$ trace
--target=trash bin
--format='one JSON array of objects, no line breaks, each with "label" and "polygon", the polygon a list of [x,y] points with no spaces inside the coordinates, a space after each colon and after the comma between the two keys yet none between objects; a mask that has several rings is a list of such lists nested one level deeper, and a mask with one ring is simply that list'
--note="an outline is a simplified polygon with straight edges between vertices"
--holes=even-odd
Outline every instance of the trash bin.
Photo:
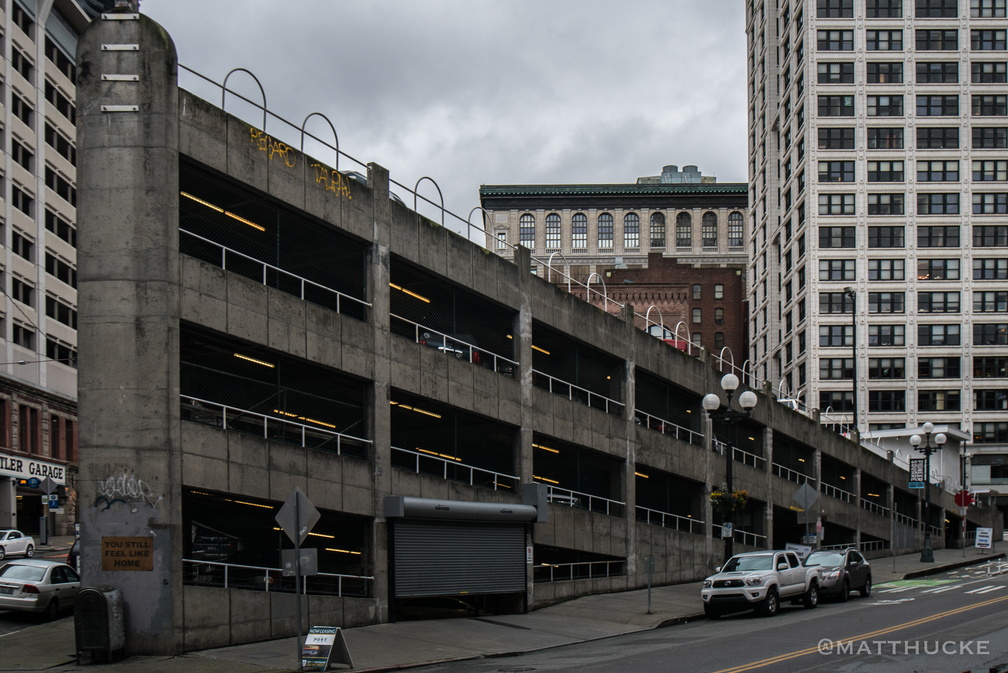
[{"label": "trash bin", "polygon": [[125,657],[124,618],[122,596],[118,589],[108,586],[95,586],[82,588],[76,599],[74,613],[75,638],[77,661],[80,665],[83,652],[90,653],[90,661],[114,661]]}]

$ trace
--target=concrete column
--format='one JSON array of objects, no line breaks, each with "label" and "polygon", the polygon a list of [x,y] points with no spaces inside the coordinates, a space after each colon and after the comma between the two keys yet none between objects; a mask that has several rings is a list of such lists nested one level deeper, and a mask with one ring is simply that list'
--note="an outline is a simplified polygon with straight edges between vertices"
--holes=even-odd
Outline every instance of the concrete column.
[{"label": "concrete column", "polygon": [[[632,580],[638,572],[637,563],[638,551],[642,562],[644,557],[653,557],[653,550],[638,550],[636,536],[636,425],[635,410],[636,406],[635,359],[632,350],[624,362],[623,385],[624,418],[625,426],[625,452],[623,498],[626,503],[625,511],[627,536],[626,547],[628,551],[627,564],[627,575],[631,580],[631,586],[637,584]],[[630,344],[634,343],[633,335],[634,327],[634,312],[632,304],[626,304],[621,315],[627,334],[626,343]],[[647,564],[638,569],[642,573],[647,573]],[[655,562],[655,569],[664,568]]]},{"label": "concrete column", "polygon": [[862,521],[868,515],[867,511],[862,508],[860,503],[862,490],[861,489],[861,480],[862,474],[860,468],[855,468],[853,483],[855,498],[854,504],[857,508],[855,536],[854,544],[856,548],[860,549]]},{"label": "concrete column", "polygon": [[183,603],[180,418],[179,413],[179,319],[177,54],[165,30],[144,15],[115,13],[91,23],[80,37],[77,53],[78,245],[80,476],[80,516],[82,531],[82,575],[86,585],[111,585],[123,593],[127,654],[172,655],[183,652]]},{"label": "concrete column", "polygon": [[0,477],[0,528],[16,528],[16,487],[14,478]]},{"label": "concrete column", "polygon": [[[767,548],[774,549],[778,547],[775,542],[774,537],[774,514],[773,479],[773,460],[774,456],[773,445],[774,434],[772,428],[766,427],[763,432],[764,436],[764,444],[766,461],[765,482],[765,491],[767,495],[766,514],[766,520]],[[768,400],[774,398],[767,396]]]},{"label": "concrete column", "polygon": [[[523,484],[533,482],[534,451],[532,446],[534,416],[532,374],[532,317],[530,287],[533,281],[531,270],[531,251],[520,245],[514,248],[514,263],[518,270],[520,289],[519,309],[513,328],[514,356],[518,363],[515,374],[520,382],[521,422],[515,449],[517,474]],[[535,602],[534,564],[526,564],[526,606]],[[534,526],[529,526],[526,544],[531,546],[535,544]]]}]

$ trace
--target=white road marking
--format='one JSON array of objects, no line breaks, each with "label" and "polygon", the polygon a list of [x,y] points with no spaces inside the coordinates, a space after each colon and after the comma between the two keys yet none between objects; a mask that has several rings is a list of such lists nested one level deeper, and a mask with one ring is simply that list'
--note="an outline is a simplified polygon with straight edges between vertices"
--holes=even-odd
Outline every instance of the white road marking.
[{"label": "white road marking", "polygon": [[955,584],[957,585],[952,585],[940,587],[936,587],[924,590],[920,593],[931,593],[935,594],[942,593],[948,591],[966,586],[966,584]]},{"label": "white road marking", "polygon": [[988,585],[980,588],[964,592],[967,594],[984,594],[999,590],[1005,587],[1001,585]]}]

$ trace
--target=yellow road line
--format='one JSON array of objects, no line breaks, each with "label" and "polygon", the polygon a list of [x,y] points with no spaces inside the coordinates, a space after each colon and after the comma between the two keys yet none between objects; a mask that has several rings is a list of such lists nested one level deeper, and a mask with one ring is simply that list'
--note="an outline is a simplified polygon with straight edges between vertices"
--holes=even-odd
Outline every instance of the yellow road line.
[{"label": "yellow road line", "polygon": [[[1008,595],[998,598],[989,600],[940,613],[901,624],[888,627],[857,636],[830,641],[833,648],[841,644],[865,640],[958,614],[1004,601],[1008,601]],[[819,652],[819,645],[780,655],[762,660],[720,670],[713,673],[741,673],[777,663]]]}]

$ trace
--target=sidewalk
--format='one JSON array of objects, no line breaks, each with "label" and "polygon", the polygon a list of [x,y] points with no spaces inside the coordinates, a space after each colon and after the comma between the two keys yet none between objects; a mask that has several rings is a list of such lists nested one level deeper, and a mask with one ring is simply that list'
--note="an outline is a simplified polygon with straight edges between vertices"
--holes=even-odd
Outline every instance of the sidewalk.
[{"label": "sidewalk", "polygon": [[[342,632],[357,671],[385,671],[438,662],[526,652],[614,636],[702,618],[699,582],[652,588],[651,595],[652,613],[647,613],[648,595],[647,589],[584,597],[525,614],[466,619],[417,621],[383,624],[348,629]],[[296,637],[190,653],[176,657],[135,657],[102,666],[100,670],[118,673],[268,673],[297,671]],[[76,665],[73,620],[68,618],[51,623],[31,626],[16,633],[0,637],[0,671],[50,671],[58,673],[80,673],[84,667]],[[968,548],[964,555],[962,550],[935,550],[935,563],[922,567],[918,553],[875,559],[871,561],[874,584],[931,574],[961,566],[982,563],[1005,555],[996,552],[981,554]],[[64,543],[56,538],[53,549]]]}]

